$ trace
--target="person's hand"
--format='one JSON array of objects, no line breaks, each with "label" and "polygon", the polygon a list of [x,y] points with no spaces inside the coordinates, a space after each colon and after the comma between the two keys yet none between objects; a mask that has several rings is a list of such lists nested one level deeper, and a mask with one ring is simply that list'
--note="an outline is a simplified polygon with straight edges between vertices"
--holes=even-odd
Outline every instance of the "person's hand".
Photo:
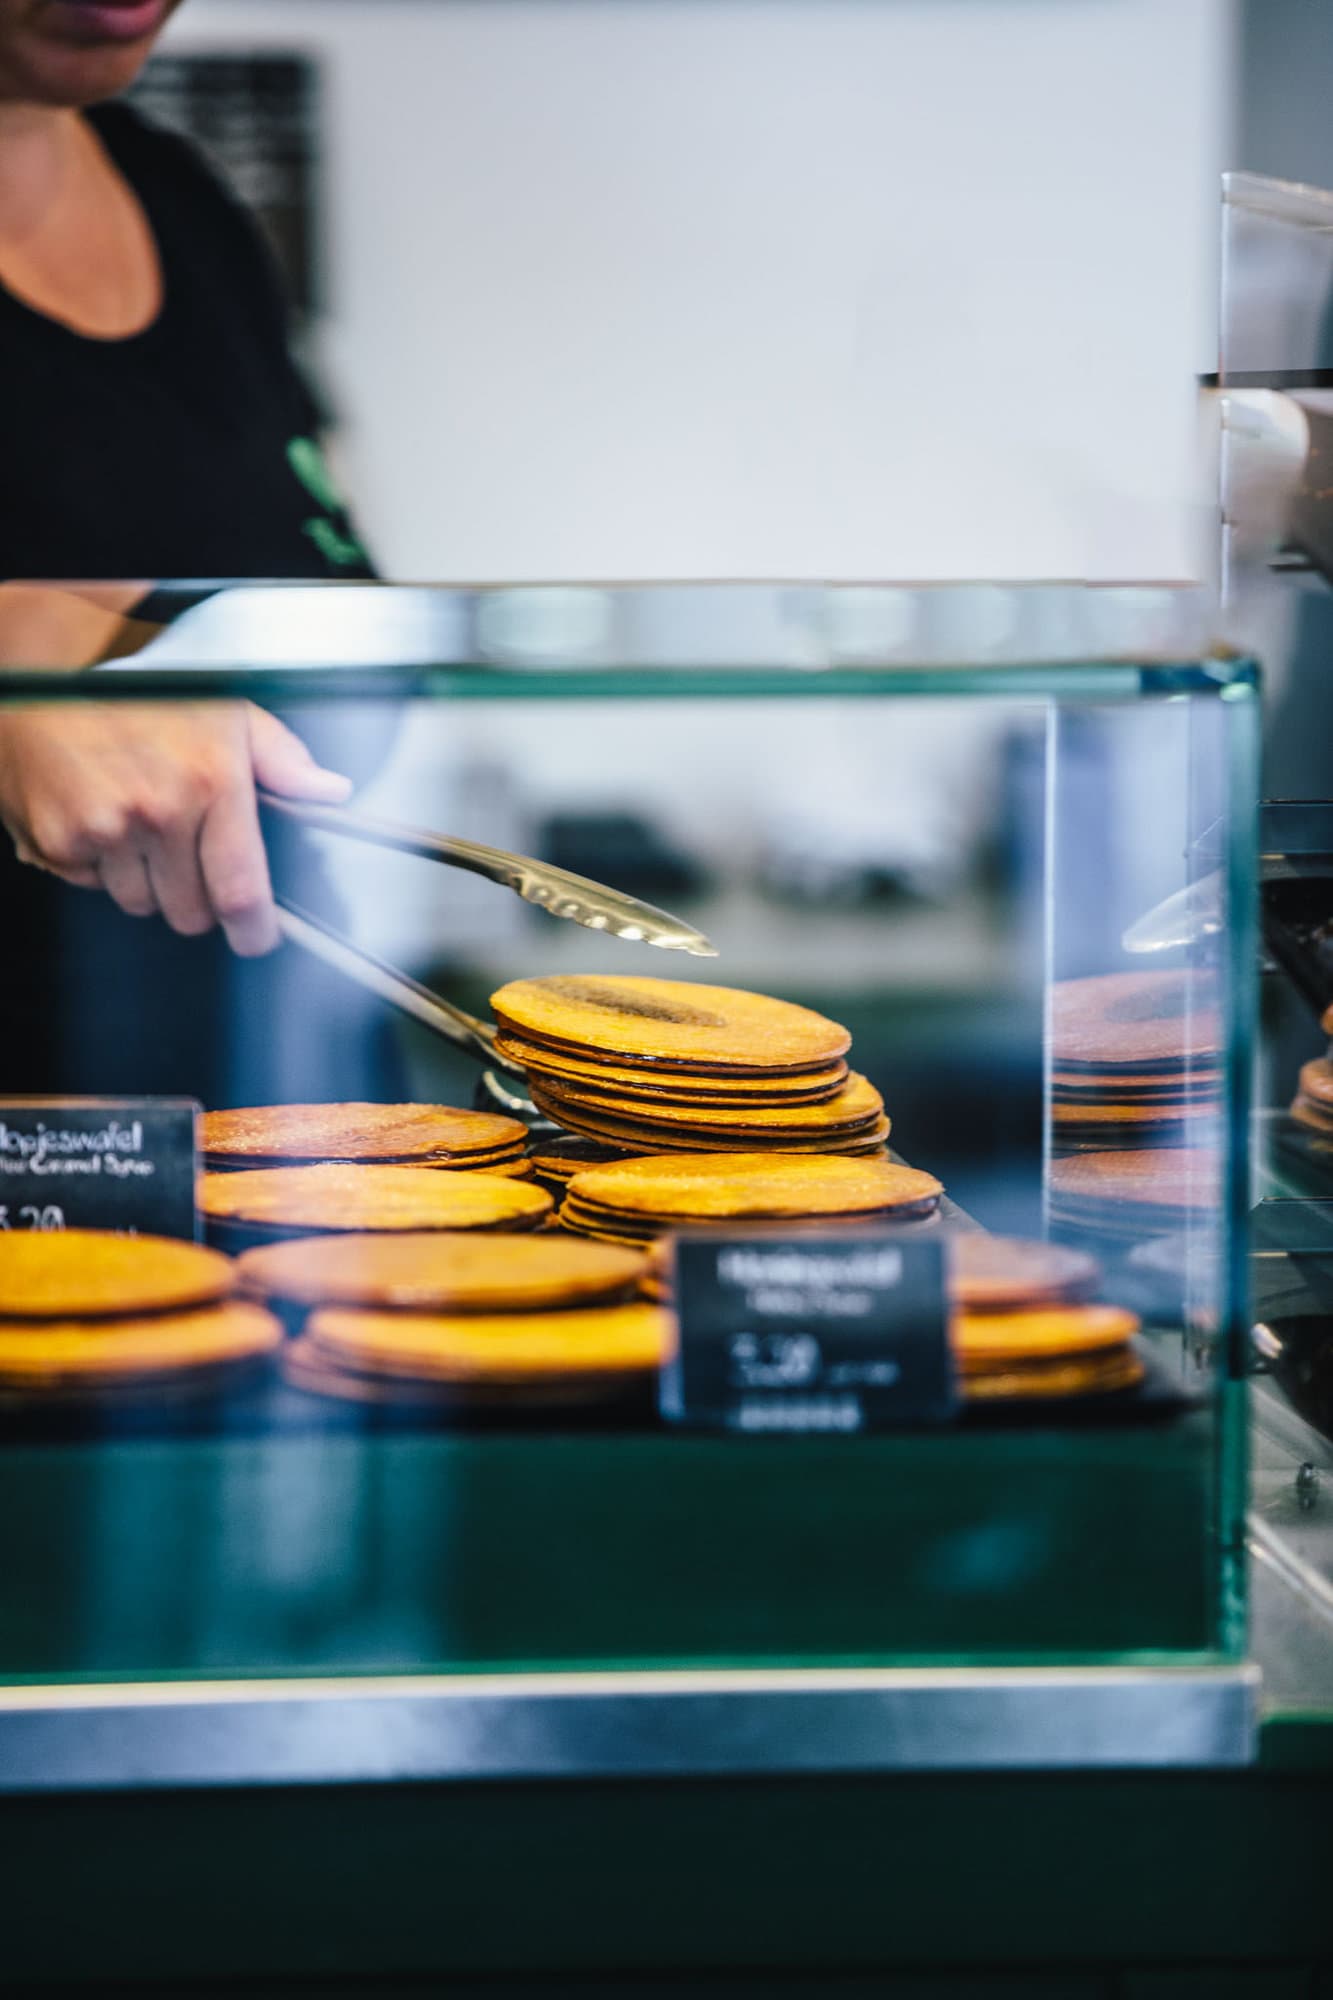
[{"label": "person's hand", "polygon": [[276,947],[279,935],[255,795],[256,785],[291,798],[338,803],[350,793],[350,781],[318,766],[299,739],[272,715],[250,704],[142,704],[69,702],[0,711],[0,821],[11,835],[19,858],[80,887],[103,889],[131,916],[162,914],[173,929],[188,936],[202,934],[219,922],[237,954],[255,957]]}]

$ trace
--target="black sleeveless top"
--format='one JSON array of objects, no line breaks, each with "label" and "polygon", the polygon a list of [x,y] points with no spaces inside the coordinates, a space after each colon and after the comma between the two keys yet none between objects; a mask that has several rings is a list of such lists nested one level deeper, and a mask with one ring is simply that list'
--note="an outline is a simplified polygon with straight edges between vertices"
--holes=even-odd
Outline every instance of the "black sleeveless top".
[{"label": "black sleeveless top", "polygon": [[[370,579],[374,574],[318,450],[314,404],[289,356],[281,290],[256,227],[184,142],[151,127],[125,106],[106,105],[88,116],[143,205],[155,234],[164,277],[164,307],[148,330],[122,341],[91,340],[47,318],[0,288],[0,579]],[[217,932],[199,940],[176,937],[161,920],[128,919],[104,895],[73,889],[16,861],[10,839],[0,830],[0,930],[9,952],[0,987],[0,1093],[185,1093],[215,1104],[296,1098],[402,1096],[382,1007],[370,1012],[356,990],[286,950],[262,961],[235,961]],[[304,903],[329,907],[310,860],[287,843],[269,844],[274,871]],[[393,716],[355,713],[360,777],[387,745]],[[291,721],[321,755],[334,728],[346,749],[346,717],[304,710]],[[169,615],[145,602],[143,616]]]},{"label": "black sleeveless top", "polygon": [[40,314],[0,286],[0,368],[6,388],[0,420],[0,576],[13,579],[224,578],[368,578],[372,571],[319,451],[316,408],[288,353],[284,308],[275,271],[253,222],[184,142],[151,126],[123,104],[90,111],[89,119],[146,211],[156,239],[164,280],[164,304],[155,322],[138,335],[116,341],[87,338]]}]

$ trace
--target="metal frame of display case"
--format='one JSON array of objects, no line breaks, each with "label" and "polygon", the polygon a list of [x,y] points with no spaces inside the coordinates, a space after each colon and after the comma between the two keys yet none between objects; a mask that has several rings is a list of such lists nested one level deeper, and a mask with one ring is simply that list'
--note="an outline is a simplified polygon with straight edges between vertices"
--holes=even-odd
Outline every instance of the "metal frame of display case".
[{"label": "metal frame of display case", "polygon": [[7,1689],[0,1696],[0,1792],[84,1789],[459,1779],[595,1778],[1114,1767],[1239,1766],[1252,1761],[1257,1746],[1259,1670],[1242,1665],[1219,1668],[896,1670],[422,1677],[315,1681]]}]

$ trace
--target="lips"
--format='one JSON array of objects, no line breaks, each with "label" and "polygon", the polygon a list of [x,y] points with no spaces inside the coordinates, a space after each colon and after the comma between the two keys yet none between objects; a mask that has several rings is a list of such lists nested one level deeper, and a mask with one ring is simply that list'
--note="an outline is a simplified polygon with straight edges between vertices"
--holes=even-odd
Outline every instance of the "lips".
[{"label": "lips", "polygon": [[133,42],[153,35],[164,23],[171,8],[171,0],[52,0],[51,13],[56,23],[70,38],[84,44]]}]

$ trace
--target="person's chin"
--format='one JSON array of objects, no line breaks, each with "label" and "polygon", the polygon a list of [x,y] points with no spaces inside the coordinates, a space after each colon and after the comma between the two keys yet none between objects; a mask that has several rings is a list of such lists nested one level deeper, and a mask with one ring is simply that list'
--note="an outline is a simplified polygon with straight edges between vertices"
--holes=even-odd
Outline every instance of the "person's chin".
[{"label": "person's chin", "polygon": [[23,55],[25,93],[46,103],[79,106],[95,103],[126,90],[135,80],[151,52],[153,44],[174,7],[173,0],[69,0],[48,0],[40,31]]}]

